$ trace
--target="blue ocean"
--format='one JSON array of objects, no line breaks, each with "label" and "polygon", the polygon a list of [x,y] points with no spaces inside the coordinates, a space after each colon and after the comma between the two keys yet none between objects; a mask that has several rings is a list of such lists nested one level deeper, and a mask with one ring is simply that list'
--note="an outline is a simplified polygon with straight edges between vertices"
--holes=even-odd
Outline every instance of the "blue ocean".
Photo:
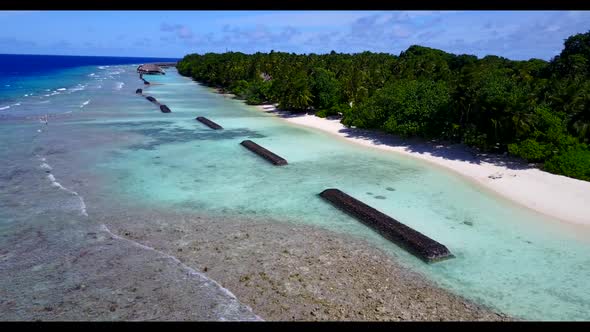
[{"label": "blue ocean", "polygon": [[[138,63],[172,61],[177,59],[0,55],[3,67],[0,75],[0,253],[0,318],[20,320],[44,314],[67,319],[72,317],[53,308],[78,298],[80,319],[95,317],[97,301],[120,307],[143,300],[156,308],[140,317],[152,319],[174,318],[180,308],[157,306],[167,297],[183,298],[190,319],[257,319],[256,315],[227,289],[170,256],[163,255],[149,232],[180,230],[180,220],[209,219],[219,223],[243,220],[311,226],[365,241],[444,289],[516,318],[539,320],[590,320],[590,244],[588,231],[567,225],[509,202],[448,171],[404,156],[365,148],[314,130],[293,125],[241,102],[215,93],[211,89],[178,74],[175,68],[166,68],[166,75],[149,76],[150,86],[144,86],[136,71]],[[327,188],[339,188],[446,245],[456,258],[429,266],[350,217],[327,204],[317,194]],[[251,139],[289,160],[288,166],[273,167],[238,144],[244,139]],[[108,229],[123,229],[130,223],[144,230],[143,246],[133,244],[134,234],[125,230],[118,235]],[[173,111],[167,115],[134,91],[140,88]],[[213,131],[194,120],[196,116],[205,116],[224,126],[223,131]],[[120,300],[117,293],[131,294],[136,284],[151,291]],[[179,231],[173,240],[192,246],[189,235]],[[231,270],[221,254],[214,268]],[[133,319],[134,315],[122,317],[113,309],[112,319]]]},{"label": "blue ocean", "polygon": [[[0,70],[0,117],[20,115],[19,106],[35,105],[35,102],[44,101],[43,97],[55,96],[68,88],[72,91],[82,91],[86,78],[94,76],[92,71],[114,65],[147,63],[154,62],[175,62],[179,59],[167,58],[112,57],[86,56],[31,55],[0,54],[0,60],[4,65]],[[11,113],[1,112],[12,109]],[[35,111],[28,110],[29,114]]]}]

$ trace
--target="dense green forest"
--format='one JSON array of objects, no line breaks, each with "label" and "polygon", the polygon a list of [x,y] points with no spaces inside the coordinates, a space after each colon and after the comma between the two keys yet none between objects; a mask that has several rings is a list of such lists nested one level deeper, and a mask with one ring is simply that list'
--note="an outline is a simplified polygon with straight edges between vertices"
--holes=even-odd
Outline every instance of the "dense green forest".
[{"label": "dense green forest", "polygon": [[550,61],[539,60],[515,61],[492,55],[480,59],[471,55],[457,55],[422,46],[412,46],[398,56],[384,53],[365,52],[354,54],[331,53],[327,54],[298,54],[278,52],[246,54],[236,52],[186,55],[177,65],[179,72],[207,85],[218,87],[235,94],[250,104],[278,103],[280,108],[294,112],[315,112],[316,116],[342,115],[342,123],[348,126],[377,129],[400,136],[460,142],[486,152],[508,153],[539,164],[541,168],[550,172],[590,181],[590,32],[568,37],[561,53]]}]

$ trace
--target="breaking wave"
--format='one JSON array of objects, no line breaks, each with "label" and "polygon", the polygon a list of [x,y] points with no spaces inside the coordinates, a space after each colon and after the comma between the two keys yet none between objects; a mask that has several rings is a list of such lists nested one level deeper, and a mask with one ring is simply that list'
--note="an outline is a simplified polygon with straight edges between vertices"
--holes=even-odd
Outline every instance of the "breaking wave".
[{"label": "breaking wave", "polygon": [[[56,179],[53,174],[49,173],[47,177],[50,181],[52,186],[56,187],[78,198],[80,203],[80,214],[84,216],[88,217],[85,203],[83,197],[76,192],[61,185]],[[46,158],[37,156],[41,162],[39,167],[49,172],[53,169],[46,161]]]},{"label": "breaking wave", "polygon": [[77,91],[85,90],[86,86],[85,84],[79,84],[77,85],[73,88],[70,89],[70,93]]}]

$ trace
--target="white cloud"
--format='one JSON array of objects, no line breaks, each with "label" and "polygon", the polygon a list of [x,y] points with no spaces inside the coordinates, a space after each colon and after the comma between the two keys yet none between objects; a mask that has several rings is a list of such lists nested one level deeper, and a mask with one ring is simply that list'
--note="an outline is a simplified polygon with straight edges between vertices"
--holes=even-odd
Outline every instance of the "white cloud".
[{"label": "white cloud", "polygon": [[213,21],[213,23],[236,26],[240,26],[262,24],[266,26],[296,26],[300,28],[321,27],[328,27],[345,26],[352,23],[359,18],[367,15],[367,12],[343,11],[317,11],[313,12],[290,12],[268,13],[259,13],[255,12],[251,15],[240,17],[234,17]]}]

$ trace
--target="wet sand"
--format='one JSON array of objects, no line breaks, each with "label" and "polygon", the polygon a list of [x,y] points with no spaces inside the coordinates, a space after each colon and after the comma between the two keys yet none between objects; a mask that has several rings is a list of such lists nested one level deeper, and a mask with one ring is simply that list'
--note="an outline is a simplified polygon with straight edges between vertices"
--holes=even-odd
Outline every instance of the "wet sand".
[{"label": "wet sand", "polygon": [[152,247],[159,251],[175,256],[185,264],[213,279],[232,292],[243,303],[251,307],[255,313],[265,320],[310,321],[335,320],[406,321],[410,320],[445,321],[481,320],[486,321],[511,320],[506,317],[439,288],[418,274],[407,269],[396,263],[392,257],[363,241],[314,227],[275,222],[263,222],[248,220],[214,221],[200,218],[178,216],[172,224],[163,220],[147,222],[134,218],[107,223],[112,232],[129,239]]},{"label": "wet sand", "polygon": [[5,234],[0,247],[0,321],[102,321],[187,320],[209,321],[230,320],[260,320],[248,307],[243,305],[229,292],[216,283],[169,256],[113,235],[105,228],[89,221],[71,217],[66,221],[46,218],[44,226],[33,224],[11,234]]}]

